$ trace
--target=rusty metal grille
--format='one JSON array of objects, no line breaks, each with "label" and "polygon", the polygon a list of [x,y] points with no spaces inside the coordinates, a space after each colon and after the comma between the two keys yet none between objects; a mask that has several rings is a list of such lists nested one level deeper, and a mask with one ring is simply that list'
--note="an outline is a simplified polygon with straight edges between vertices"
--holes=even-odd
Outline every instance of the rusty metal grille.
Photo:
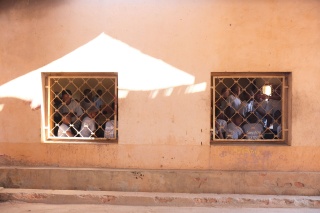
[{"label": "rusty metal grille", "polygon": [[117,107],[117,74],[99,75],[55,75],[51,74],[46,76],[45,83],[46,92],[44,97],[47,101],[46,107],[45,132],[47,140],[68,140],[72,141],[77,140],[103,141],[110,140],[116,140],[118,136],[118,127],[117,122],[118,118]]},{"label": "rusty metal grille", "polygon": [[288,136],[288,78],[286,73],[226,73],[212,73],[211,86],[212,101],[211,130],[211,142],[263,142],[286,143]]}]

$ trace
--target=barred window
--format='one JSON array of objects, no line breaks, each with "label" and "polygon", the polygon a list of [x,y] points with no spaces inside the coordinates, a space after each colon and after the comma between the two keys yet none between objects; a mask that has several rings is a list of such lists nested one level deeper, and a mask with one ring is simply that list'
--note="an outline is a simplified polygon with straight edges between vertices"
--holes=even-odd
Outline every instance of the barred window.
[{"label": "barred window", "polygon": [[45,92],[44,97],[45,102],[44,123],[43,132],[45,137],[44,141],[59,141],[63,140],[73,142],[81,140],[85,141],[88,140],[97,142],[110,141],[115,141],[118,136],[118,127],[117,123],[118,119],[117,106],[117,73],[82,73],[78,74],[70,73],[44,73],[43,76]]},{"label": "barred window", "polygon": [[212,73],[211,84],[212,109],[211,122],[211,142],[215,143],[224,142],[255,142],[259,143],[263,142],[274,143],[288,143],[288,135],[289,129],[288,125],[289,105],[288,97],[290,73],[259,73],[250,72],[246,73]]}]

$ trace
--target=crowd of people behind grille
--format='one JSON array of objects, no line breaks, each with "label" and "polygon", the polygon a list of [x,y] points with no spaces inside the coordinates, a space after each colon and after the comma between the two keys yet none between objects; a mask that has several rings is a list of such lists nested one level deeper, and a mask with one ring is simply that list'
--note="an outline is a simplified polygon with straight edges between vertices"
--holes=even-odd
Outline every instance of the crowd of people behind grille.
[{"label": "crowd of people behind grille", "polygon": [[249,86],[245,89],[241,91],[241,87],[237,84],[234,84],[230,89],[225,87],[221,89],[221,95],[216,102],[215,107],[215,139],[250,139],[254,140],[261,139],[278,139],[282,138],[281,121],[282,115],[281,87],[278,85],[273,85],[272,92],[270,96],[262,93],[261,89],[251,89],[256,87],[252,86],[252,87]]},{"label": "crowd of people behind grille", "polygon": [[85,89],[83,92],[84,97],[80,101],[72,98],[72,92],[67,89],[61,92],[61,97],[56,97],[54,100],[54,106],[56,110],[54,114],[54,120],[55,126],[54,131],[54,135],[58,137],[86,137],[111,138],[115,138],[114,120],[115,110],[115,104],[113,101],[111,105],[108,105],[103,101],[102,96],[102,90],[96,90],[96,96],[93,97],[90,89]]}]

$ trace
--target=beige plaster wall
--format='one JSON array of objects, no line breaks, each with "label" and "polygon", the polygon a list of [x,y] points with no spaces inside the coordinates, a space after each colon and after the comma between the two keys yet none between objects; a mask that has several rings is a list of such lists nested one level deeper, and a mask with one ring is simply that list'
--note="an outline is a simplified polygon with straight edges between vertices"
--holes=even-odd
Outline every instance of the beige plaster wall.
[{"label": "beige plaster wall", "polygon": [[[84,167],[88,166],[118,168],[156,168],[240,170],[299,171],[319,171],[320,146],[317,133],[320,126],[317,122],[320,118],[319,101],[316,95],[320,87],[319,57],[320,53],[320,2],[315,0],[298,1],[246,0],[242,1],[222,0],[213,1],[207,0],[191,1],[165,0],[107,1],[89,0],[49,1],[32,0],[28,1],[0,1],[0,59],[1,85],[53,61],[65,55],[88,42],[103,32],[152,57],[160,59],[172,66],[195,77],[195,84],[202,83],[206,85],[205,90],[195,93],[185,93],[187,86],[176,87],[170,96],[164,96],[165,90],[160,90],[157,96],[152,98],[153,91],[130,91],[127,97],[119,100],[119,144],[42,144],[40,137],[40,110],[32,111],[27,103],[22,100],[9,97],[0,99],[0,155],[2,164],[25,165],[46,165]],[[267,72],[271,71],[292,71],[292,146],[254,145],[232,145],[210,146],[209,138],[210,124],[210,72],[238,72],[251,71]],[[24,90],[22,86],[14,90]]]}]

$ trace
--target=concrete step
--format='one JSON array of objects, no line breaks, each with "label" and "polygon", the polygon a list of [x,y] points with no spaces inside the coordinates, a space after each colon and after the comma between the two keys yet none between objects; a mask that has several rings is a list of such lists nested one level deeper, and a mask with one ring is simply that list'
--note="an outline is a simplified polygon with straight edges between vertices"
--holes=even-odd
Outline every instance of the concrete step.
[{"label": "concrete step", "polygon": [[30,203],[63,204],[100,204],[138,206],[173,206],[196,207],[220,207],[267,208],[320,208],[320,196],[283,196],[266,195],[218,194],[203,193],[199,194],[181,193],[163,193],[141,192],[128,192],[106,191],[93,191],[71,190],[55,190],[33,189],[22,189],[0,188],[0,201],[20,201]]},{"label": "concrete step", "polygon": [[0,187],[10,188],[39,189],[74,190],[105,191],[149,192],[174,193],[205,193],[228,194],[250,194],[273,195],[291,195],[314,196],[320,196],[320,172],[280,172],[266,171],[262,172],[258,171],[223,171],[201,170],[158,170],[124,169],[92,168],[71,168],[49,167],[6,167],[2,166],[0,169]]}]

